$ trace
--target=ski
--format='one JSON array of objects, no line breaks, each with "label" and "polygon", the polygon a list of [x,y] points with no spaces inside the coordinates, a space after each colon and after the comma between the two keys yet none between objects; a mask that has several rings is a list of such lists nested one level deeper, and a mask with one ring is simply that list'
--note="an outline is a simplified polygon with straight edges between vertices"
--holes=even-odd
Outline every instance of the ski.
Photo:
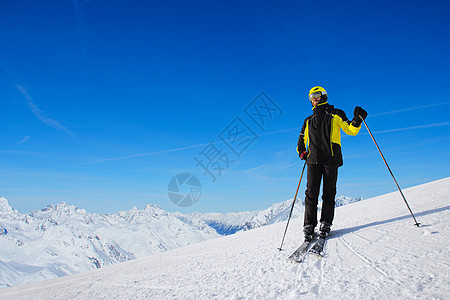
[{"label": "ski", "polygon": [[309,241],[305,241],[298,247],[296,251],[289,256],[288,260],[293,261],[291,262],[301,263],[304,259],[311,245],[314,243],[315,239],[313,237],[313,239]]},{"label": "ski", "polygon": [[321,235],[308,251],[308,254],[312,254],[317,256],[321,258],[323,257],[323,250],[327,236],[323,236]]}]

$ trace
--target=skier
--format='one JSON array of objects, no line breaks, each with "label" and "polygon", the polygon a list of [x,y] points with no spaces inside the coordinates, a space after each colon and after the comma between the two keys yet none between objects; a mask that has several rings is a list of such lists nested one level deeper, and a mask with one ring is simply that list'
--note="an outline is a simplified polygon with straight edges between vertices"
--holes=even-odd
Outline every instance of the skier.
[{"label": "skier", "polygon": [[317,207],[321,181],[323,177],[323,193],[322,197],[323,201],[320,223],[320,236],[324,238],[329,234],[334,216],[336,187],[338,172],[338,168],[343,165],[340,140],[340,128],[348,135],[355,135],[360,131],[362,120],[367,117],[367,112],[359,106],[355,107],[352,121],[348,120],[345,113],[341,110],[327,103],[328,97],[326,90],[319,86],[315,86],[309,92],[309,98],[313,107],[313,114],[306,118],[302,127],[297,146],[297,151],[301,159],[306,161],[307,165],[307,187],[305,193],[305,204],[304,225],[303,230],[306,242],[312,240],[317,222]]}]

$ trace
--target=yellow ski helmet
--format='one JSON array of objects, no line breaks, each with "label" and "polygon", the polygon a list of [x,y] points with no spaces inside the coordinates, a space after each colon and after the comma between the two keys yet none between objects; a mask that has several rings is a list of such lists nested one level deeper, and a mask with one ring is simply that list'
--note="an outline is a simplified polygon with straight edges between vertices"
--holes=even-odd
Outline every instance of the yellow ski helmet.
[{"label": "yellow ski helmet", "polygon": [[312,97],[318,98],[319,95],[316,94],[320,94],[321,99],[320,102],[320,103],[324,103],[327,102],[327,98],[328,99],[326,90],[322,87],[318,86],[314,86],[309,92],[309,100],[312,101]]},{"label": "yellow ski helmet", "polygon": [[315,92],[320,92],[323,94],[321,95],[327,94],[326,90],[322,87],[318,86],[313,87],[309,92],[309,96],[310,95]]},{"label": "yellow ski helmet", "polygon": [[327,94],[326,90],[323,87],[317,86],[313,87],[309,92],[309,96],[311,96],[311,94],[318,92],[320,92],[322,96]]}]

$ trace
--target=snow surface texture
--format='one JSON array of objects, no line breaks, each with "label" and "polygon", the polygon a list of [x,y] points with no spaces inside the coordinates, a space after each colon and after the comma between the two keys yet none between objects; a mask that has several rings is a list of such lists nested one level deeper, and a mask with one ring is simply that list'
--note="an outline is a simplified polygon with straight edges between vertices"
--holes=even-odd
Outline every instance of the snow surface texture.
[{"label": "snow surface texture", "polygon": [[[193,214],[169,213],[154,205],[148,205],[142,210],[135,208],[115,214],[90,214],[83,210],[63,202],[57,205],[50,205],[43,209],[27,214],[22,214],[12,208],[5,198],[0,198],[0,287],[6,287],[73,274],[150,255],[156,253],[196,243],[229,234],[287,220],[293,200],[275,204],[264,210],[249,212],[222,214]],[[292,216],[301,216],[304,210],[302,205],[296,205]],[[360,200],[340,197],[337,202],[341,204]]]},{"label": "snow surface texture", "polygon": [[325,256],[322,260],[309,255],[303,264],[294,264],[287,261],[287,257],[298,247],[302,239],[302,218],[292,220],[284,247],[285,251],[277,251],[286,223],[283,222],[215,239],[83,273],[0,290],[0,298],[7,299],[257,299],[450,299],[450,207],[449,203],[450,189],[450,177],[439,181],[403,190],[422,227],[416,227],[398,192],[381,196],[338,208],[331,236],[325,246]]}]

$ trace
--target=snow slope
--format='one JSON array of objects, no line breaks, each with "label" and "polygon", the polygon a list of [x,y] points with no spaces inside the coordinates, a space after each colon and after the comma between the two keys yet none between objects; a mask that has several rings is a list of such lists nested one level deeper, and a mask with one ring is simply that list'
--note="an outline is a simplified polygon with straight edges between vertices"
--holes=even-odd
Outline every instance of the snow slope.
[{"label": "snow slope", "polygon": [[381,196],[338,208],[332,234],[325,247],[325,258],[308,257],[303,264],[294,264],[285,259],[301,242],[301,218],[292,220],[284,247],[285,251],[277,251],[286,224],[283,222],[215,239],[83,273],[0,290],[0,298],[7,299],[225,299],[450,299],[450,177],[442,180],[403,190],[422,227],[416,228],[398,192]]},{"label": "snow slope", "polygon": [[[64,202],[57,205],[51,205],[28,214],[22,214],[12,208],[5,198],[0,198],[0,287],[13,286],[90,270],[172,249],[229,234],[287,220],[293,200],[275,204],[264,210],[224,214],[217,213],[193,214],[169,213],[154,205],[148,205],[142,210],[136,208],[113,214],[92,214]],[[301,216],[304,210],[302,205],[297,204],[292,216]],[[336,202],[341,204],[359,200],[341,197]]]}]

